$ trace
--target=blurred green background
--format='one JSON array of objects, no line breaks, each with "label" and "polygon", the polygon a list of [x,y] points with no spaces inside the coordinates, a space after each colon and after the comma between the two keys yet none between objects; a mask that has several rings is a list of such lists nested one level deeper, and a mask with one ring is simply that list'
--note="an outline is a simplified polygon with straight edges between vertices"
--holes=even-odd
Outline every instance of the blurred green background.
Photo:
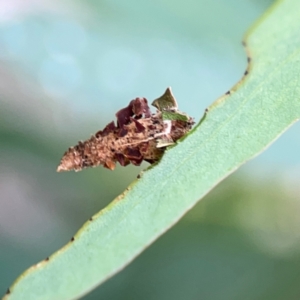
[{"label": "blurred green background", "polygon": [[[272,4],[272,0],[225,0],[145,1],[141,0],[115,1],[68,1],[2,0],[0,14],[0,248],[0,294],[4,294],[15,278],[28,267],[45,258],[66,243],[89,217],[96,213],[120,193],[134,180],[140,169],[148,166],[117,168],[114,172],[101,168],[91,169],[78,173],[56,173],[56,168],[64,151],[79,140],[87,138],[112,120],[115,112],[137,96],[145,97],[150,101],[162,94],[167,86],[171,86],[181,109],[199,120],[207,106],[233,86],[242,76],[246,67],[246,57],[241,41],[247,28]],[[192,210],[175,226],[135,260],[131,265],[83,299],[300,299],[300,204],[299,197],[300,157],[300,127],[297,123],[266,151],[223,182]]]}]

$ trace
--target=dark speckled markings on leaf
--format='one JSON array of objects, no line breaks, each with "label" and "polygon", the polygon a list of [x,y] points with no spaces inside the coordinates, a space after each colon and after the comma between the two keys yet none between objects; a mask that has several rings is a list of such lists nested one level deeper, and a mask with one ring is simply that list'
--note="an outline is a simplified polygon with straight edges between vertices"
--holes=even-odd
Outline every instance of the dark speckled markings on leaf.
[{"label": "dark speckled markings on leaf", "polygon": [[113,170],[117,161],[121,166],[125,166],[131,163],[138,166],[144,160],[150,163],[154,163],[160,159],[166,147],[173,144],[187,133],[192,127],[194,123],[192,118],[178,110],[176,101],[169,87],[163,96],[153,101],[153,105],[158,109],[156,113],[152,114],[145,98],[137,98],[131,101],[128,106],[120,110],[116,113],[117,121],[117,126],[113,121],[86,141],[80,142],[75,146],[68,149],[63,156],[57,170],[59,172],[73,170],[78,171],[84,168],[102,165],[107,168]]}]

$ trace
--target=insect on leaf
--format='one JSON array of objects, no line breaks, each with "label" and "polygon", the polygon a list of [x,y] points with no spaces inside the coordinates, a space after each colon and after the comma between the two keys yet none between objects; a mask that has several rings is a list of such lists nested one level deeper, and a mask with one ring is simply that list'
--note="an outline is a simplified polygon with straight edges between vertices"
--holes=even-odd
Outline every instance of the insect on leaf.
[{"label": "insect on leaf", "polygon": [[113,170],[118,161],[121,166],[125,166],[131,163],[135,165],[140,165],[144,160],[150,163],[154,163],[160,159],[166,147],[173,144],[190,130],[194,122],[192,118],[177,110],[177,103],[169,87],[163,96],[154,101],[153,105],[158,108],[157,112],[152,115],[146,98],[137,98],[131,101],[128,106],[120,110],[116,113],[117,121],[117,126],[113,121],[86,141],[80,142],[75,146],[68,149],[65,153],[57,169],[57,172],[73,170],[78,171],[84,168],[102,165],[107,168]]}]

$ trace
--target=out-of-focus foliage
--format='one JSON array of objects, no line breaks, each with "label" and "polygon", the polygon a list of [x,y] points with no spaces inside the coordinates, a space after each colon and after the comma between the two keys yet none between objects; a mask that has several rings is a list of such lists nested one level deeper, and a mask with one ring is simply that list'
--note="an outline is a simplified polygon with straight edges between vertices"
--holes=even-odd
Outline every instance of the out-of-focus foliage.
[{"label": "out-of-focus foliage", "polygon": [[[93,169],[80,173],[55,174],[55,168],[65,148],[99,129],[112,118],[114,112],[135,96],[145,96],[151,101],[168,85],[172,86],[181,108],[198,119],[205,107],[235,83],[244,71],[246,64],[246,57],[240,44],[244,30],[269,6],[270,1],[216,1],[195,1],[191,4],[166,1],[157,3],[129,1],[117,5],[109,1],[79,2],[75,5],[65,2],[44,1],[39,6],[33,1],[24,1],[25,9],[20,1],[3,1],[0,31],[1,56],[0,77],[0,204],[0,291],[1,295],[24,269],[46,257],[65,243],[89,217],[103,207],[125,188],[138,173],[138,169],[129,167],[110,172],[102,169]],[[296,299],[299,292],[292,284],[299,280],[296,273],[299,252],[298,243],[298,203],[299,153],[300,144],[299,126],[293,128],[265,153],[244,169],[254,173],[260,183],[252,182],[250,174],[244,179],[224,182],[221,187],[227,192],[212,194],[213,199],[203,202],[182,221],[125,270],[86,298],[90,299],[107,298],[112,299],[141,298],[148,299],[167,298],[185,291],[185,298],[193,299],[195,293],[205,299],[227,299],[218,293],[228,291],[228,299],[239,299],[247,293],[249,298],[264,299],[277,295],[278,299]],[[231,268],[235,260],[237,268]]]}]

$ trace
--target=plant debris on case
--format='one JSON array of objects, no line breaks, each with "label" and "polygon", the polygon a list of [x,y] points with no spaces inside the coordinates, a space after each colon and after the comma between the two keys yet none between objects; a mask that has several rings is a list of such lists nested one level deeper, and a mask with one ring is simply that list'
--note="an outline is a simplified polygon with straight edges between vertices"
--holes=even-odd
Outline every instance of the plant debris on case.
[{"label": "plant debris on case", "polygon": [[104,129],[99,131],[89,139],[85,141],[81,141],[75,146],[70,148],[65,152],[57,169],[57,172],[73,170],[78,171],[84,168],[102,165],[107,168],[113,170],[117,161],[121,166],[125,166],[131,163],[138,166],[144,160],[150,163],[153,163],[159,160],[167,146],[174,144],[178,139],[182,137],[191,129],[194,122],[192,118],[178,110],[177,103],[169,87],[166,91],[160,98],[153,101],[152,105],[157,108],[157,112],[152,114],[145,98],[137,98],[131,101],[128,106],[120,110],[116,113],[117,121],[117,126],[113,121],[107,125]]}]

